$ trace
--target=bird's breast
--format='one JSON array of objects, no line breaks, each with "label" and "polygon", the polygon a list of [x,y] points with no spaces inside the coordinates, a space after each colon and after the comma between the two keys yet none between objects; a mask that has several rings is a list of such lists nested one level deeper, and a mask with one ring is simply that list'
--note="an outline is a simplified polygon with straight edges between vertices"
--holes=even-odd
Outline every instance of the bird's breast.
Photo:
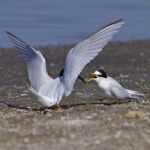
[{"label": "bird's breast", "polygon": [[101,79],[97,81],[99,87],[103,89],[104,89],[104,90],[109,88],[109,82],[105,79]]}]

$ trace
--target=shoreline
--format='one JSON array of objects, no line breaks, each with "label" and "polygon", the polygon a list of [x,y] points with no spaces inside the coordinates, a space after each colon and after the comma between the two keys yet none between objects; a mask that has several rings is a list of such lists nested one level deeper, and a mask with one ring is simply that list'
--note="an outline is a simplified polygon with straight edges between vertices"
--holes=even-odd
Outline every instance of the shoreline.
[{"label": "shoreline", "polygon": [[[143,44],[144,43],[149,43],[150,41],[150,39],[132,39],[134,40],[120,41],[110,41],[106,46],[109,44],[130,44],[133,43],[131,44],[139,43]],[[63,46],[67,47],[71,47],[77,44],[79,42],[81,41],[79,41],[76,43],[70,43],[56,44],[44,45],[46,46],[42,45],[33,45],[35,44],[32,45],[32,43],[30,43],[32,46],[36,48],[42,48],[57,47],[65,47]],[[0,45],[0,50],[2,49],[6,50],[5,49],[7,50],[8,49],[14,49],[12,42],[10,47],[4,47]]]}]

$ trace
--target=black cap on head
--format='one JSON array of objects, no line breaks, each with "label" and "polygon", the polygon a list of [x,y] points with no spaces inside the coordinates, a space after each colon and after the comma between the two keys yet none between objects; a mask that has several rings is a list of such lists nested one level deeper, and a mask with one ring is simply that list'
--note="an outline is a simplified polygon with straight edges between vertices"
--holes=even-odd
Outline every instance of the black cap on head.
[{"label": "black cap on head", "polygon": [[107,78],[107,76],[104,70],[100,69],[97,71],[101,73],[101,74],[97,76]]}]

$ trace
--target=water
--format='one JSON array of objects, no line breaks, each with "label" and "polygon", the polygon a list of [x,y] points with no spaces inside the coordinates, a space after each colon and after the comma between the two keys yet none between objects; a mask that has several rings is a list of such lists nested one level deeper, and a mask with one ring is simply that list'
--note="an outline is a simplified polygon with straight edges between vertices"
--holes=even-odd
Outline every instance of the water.
[{"label": "water", "polygon": [[150,0],[128,0],[124,1],[116,0],[57,0],[28,0],[24,1],[18,0],[0,0],[0,47],[7,47],[12,46],[8,39],[4,31],[9,31],[16,34],[21,37],[25,40],[34,45],[41,45],[43,46],[51,44],[68,44],[78,42],[101,26],[120,18],[123,18],[126,23],[119,31],[113,40],[126,41],[131,40],[150,39]]}]

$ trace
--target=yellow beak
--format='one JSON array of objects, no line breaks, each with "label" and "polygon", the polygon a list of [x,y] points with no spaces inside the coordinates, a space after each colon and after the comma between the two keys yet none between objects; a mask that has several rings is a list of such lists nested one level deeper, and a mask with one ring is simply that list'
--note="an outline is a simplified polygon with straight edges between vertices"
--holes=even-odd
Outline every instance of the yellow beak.
[{"label": "yellow beak", "polygon": [[96,78],[96,74],[94,73],[90,73],[91,77],[92,78]]},{"label": "yellow beak", "polygon": [[91,78],[85,79],[85,82],[89,82],[92,81],[96,79],[96,77],[95,73],[90,73]]}]

